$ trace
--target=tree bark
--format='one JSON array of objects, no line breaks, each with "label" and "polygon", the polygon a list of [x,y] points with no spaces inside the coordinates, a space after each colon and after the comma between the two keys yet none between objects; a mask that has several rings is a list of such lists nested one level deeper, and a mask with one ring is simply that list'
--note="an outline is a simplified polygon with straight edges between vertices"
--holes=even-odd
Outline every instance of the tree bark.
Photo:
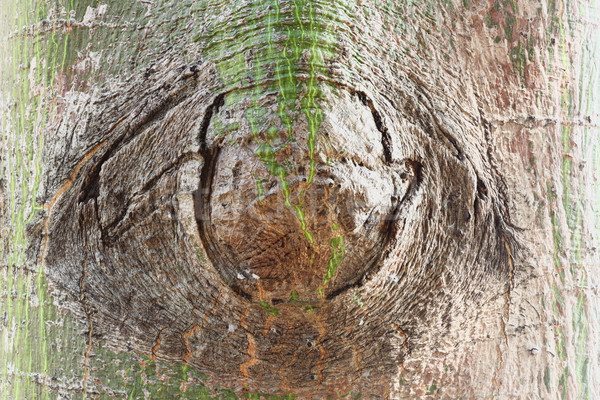
[{"label": "tree bark", "polygon": [[309,0],[220,1],[38,2],[22,0],[3,7],[3,140],[0,192],[2,228],[2,334],[0,340],[0,393],[3,399],[90,398],[287,398],[592,399],[600,397],[598,271],[599,117],[598,26],[600,7],[596,0],[534,1],[333,1]]}]

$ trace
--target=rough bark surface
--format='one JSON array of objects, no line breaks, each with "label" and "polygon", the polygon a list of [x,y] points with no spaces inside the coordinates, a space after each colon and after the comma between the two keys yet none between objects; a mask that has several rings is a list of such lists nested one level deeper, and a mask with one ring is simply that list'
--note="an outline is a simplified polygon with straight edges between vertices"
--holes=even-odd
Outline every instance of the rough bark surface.
[{"label": "rough bark surface", "polygon": [[[258,388],[319,395],[341,387],[371,387],[382,395],[409,350],[448,335],[455,316],[505,294],[511,284],[510,249],[513,241],[483,132],[461,132],[465,122],[434,114],[428,99],[410,80],[398,87],[388,107],[378,106],[387,100],[375,93],[370,96],[333,83],[322,91],[323,120],[312,150],[308,117],[299,114],[292,129],[287,129],[277,114],[277,95],[261,95],[257,100],[269,124],[256,133],[244,117],[253,107],[250,100],[231,103],[226,93],[214,89],[216,72],[208,64],[178,67],[165,76],[135,83],[109,102],[97,101],[103,116],[95,133],[92,118],[85,130],[91,141],[79,153],[59,155],[61,160],[86,160],[73,178],[59,189],[44,226],[49,238],[39,248],[51,284],[77,312],[93,321],[95,335],[117,343],[131,342],[163,359],[188,362],[209,373]],[[240,126],[225,140],[215,129],[216,118],[226,124],[237,120]],[[473,150],[464,154],[470,140]]]},{"label": "rough bark surface", "polygon": [[[576,5],[597,13],[593,2],[566,3],[561,15],[553,2],[368,2],[283,1],[183,2],[172,11],[176,25],[153,20],[168,2],[147,6],[146,36],[138,39],[140,55],[131,56],[131,72],[101,64],[121,60],[106,47],[107,56],[89,50],[50,86],[60,89],[45,134],[40,165],[44,173],[37,201],[44,209],[32,215],[27,234],[27,266],[47,280],[56,306],[85,328],[82,386],[73,390],[87,396],[135,396],[96,382],[90,364],[96,348],[142,354],[165,368],[184,365],[203,373],[202,387],[231,389],[238,396],[261,392],[304,399],[359,393],[366,398],[594,398],[598,391],[597,295],[594,284],[597,280],[597,211],[592,206],[596,188],[598,111],[591,108],[598,75],[587,70],[598,63],[567,44],[583,44],[598,26],[583,20],[564,26],[556,16],[584,18]],[[22,30],[22,35],[40,35],[65,26],[78,30],[126,29],[109,7],[87,8],[82,20],[53,18]],[[558,41],[567,63],[546,50]],[[160,40],[162,30],[180,35]],[[182,383],[181,397],[191,383]]]}]

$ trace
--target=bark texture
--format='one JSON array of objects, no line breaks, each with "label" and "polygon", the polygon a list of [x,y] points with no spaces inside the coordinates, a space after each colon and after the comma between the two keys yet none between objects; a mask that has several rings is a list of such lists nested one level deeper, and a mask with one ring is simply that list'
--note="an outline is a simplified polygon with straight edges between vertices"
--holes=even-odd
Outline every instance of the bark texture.
[{"label": "bark texture", "polygon": [[[30,36],[42,38],[61,30],[90,37],[77,43],[78,59],[63,59],[63,69],[36,86],[36,68],[44,70],[49,58],[34,57],[29,65],[30,96],[48,113],[38,127],[45,143],[36,147],[42,172],[32,196],[25,254],[11,196],[0,185],[7,228],[5,252],[11,256],[5,273],[8,300],[12,291],[41,298],[43,307],[56,307],[69,317],[53,317],[86,330],[79,338],[80,386],[41,363],[43,395],[73,397],[207,398],[212,395],[324,398],[344,395],[365,398],[594,398],[598,394],[597,210],[598,116],[597,27],[585,17],[599,12],[595,2],[496,2],[217,1],[106,5],[85,8],[85,13],[48,8],[46,20],[22,27],[12,40]],[[146,357],[122,389],[97,370],[113,364],[117,372],[122,359]],[[5,345],[18,346],[18,312],[4,319]],[[13,283],[14,265],[26,265],[23,284]],[[43,301],[47,280],[54,306]],[[31,380],[32,362],[20,372]],[[53,374],[59,383],[52,387],[47,378]],[[39,314],[41,332],[48,317]]]}]

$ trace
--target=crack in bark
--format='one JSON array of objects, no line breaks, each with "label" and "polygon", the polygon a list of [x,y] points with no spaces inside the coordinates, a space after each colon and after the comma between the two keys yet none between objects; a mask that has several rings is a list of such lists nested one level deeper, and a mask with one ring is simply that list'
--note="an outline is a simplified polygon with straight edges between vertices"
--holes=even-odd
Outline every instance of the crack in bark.
[{"label": "crack in bark", "polygon": [[207,147],[206,141],[206,137],[210,123],[214,115],[218,113],[219,109],[224,105],[224,101],[226,93],[221,93],[215,97],[213,102],[207,109],[203,118],[200,129],[198,137],[199,142],[204,155],[208,156],[210,155],[205,153],[209,151]]},{"label": "crack in bark", "polygon": [[464,162],[465,157],[464,153],[458,144],[458,141],[445,129],[439,124],[439,123],[436,117],[433,118],[436,124],[436,126],[439,131],[450,143],[457,153],[453,155],[459,160]]},{"label": "crack in bark", "polygon": [[155,345],[152,347],[151,352],[151,358],[154,363],[156,361],[157,353],[160,347],[161,336],[163,332],[168,328],[166,327],[160,329],[157,336],[155,340]]},{"label": "crack in bark", "polygon": [[[158,97],[158,101],[149,100],[139,107],[136,115],[131,118],[132,120],[118,138],[114,140],[98,161],[91,167],[83,181],[78,199],[78,203],[85,203],[92,199],[96,199],[96,208],[100,187],[100,173],[104,164],[145,130],[148,125],[164,119],[165,115],[187,99],[186,92],[190,85],[186,81],[198,74],[198,70],[195,65],[191,65],[189,73],[184,73],[186,67],[183,68],[179,78],[172,84],[166,82],[152,93],[154,97]],[[112,244],[114,235],[106,233],[118,225],[126,214],[133,198],[138,194],[146,191],[165,174],[187,160],[191,153],[185,153],[172,163],[164,167],[162,171],[146,182],[142,188],[128,198],[128,202],[123,208],[122,214],[106,227],[100,227],[102,242],[108,246]],[[109,135],[113,131],[133,113],[129,113],[104,135]],[[222,101],[223,95],[219,95],[215,101]],[[181,83],[171,91],[173,84]],[[108,137],[101,144],[108,142]],[[160,92],[167,92],[163,96]],[[209,107],[209,113],[213,110]]]},{"label": "crack in bark", "polygon": [[418,103],[425,108],[427,115],[424,115],[413,102],[411,98],[407,98],[405,106],[403,108],[407,117],[422,127],[425,133],[429,135],[436,132],[446,139],[456,153],[452,155],[460,161],[464,161],[465,155],[458,143],[457,139],[449,132],[441,126],[440,122],[433,111],[434,110],[433,103],[427,93],[423,90],[426,86],[418,76],[414,74],[410,74],[411,79],[417,84],[414,89]]},{"label": "crack in bark", "polygon": [[350,91],[350,93],[357,96],[363,105],[367,106],[370,110],[374,120],[376,126],[378,130],[381,134],[381,140],[383,147],[385,161],[388,163],[393,163],[392,142],[390,134],[388,129],[384,122],[382,117],[375,107],[373,102],[367,95],[367,94],[361,91]]},{"label": "crack in bark", "polygon": [[[125,129],[127,130],[111,143],[109,147],[95,164],[91,166],[87,174],[83,180],[78,199],[78,202],[81,204],[93,199],[97,200],[99,193],[99,185],[100,173],[103,165],[112,155],[118,148],[127,135],[129,129]],[[123,122],[130,117],[132,113],[128,113],[108,132],[105,135],[105,136],[111,133]],[[133,117],[134,120],[140,115],[145,105],[139,109],[139,113]],[[111,138],[107,138],[101,143],[108,143]],[[130,128],[131,124],[127,127]]]},{"label": "crack in bark", "polygon": [[477,176],[476,193],[473,205],[474,217],[474,221],[473,225],[474,229],[476,229],[480,212],[481,212],[480,207],[480,201],[485,201],[488,197],[488,193],[487,188],[479,176]]}]

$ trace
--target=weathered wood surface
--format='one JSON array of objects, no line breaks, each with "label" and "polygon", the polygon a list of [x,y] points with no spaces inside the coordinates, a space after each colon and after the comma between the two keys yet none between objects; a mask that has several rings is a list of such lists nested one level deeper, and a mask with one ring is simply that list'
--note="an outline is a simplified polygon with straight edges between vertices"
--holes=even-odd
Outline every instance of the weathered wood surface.
[{"label": "weathered wood surface", "polygon": [[[598,117],[598,5],[594,2],[387,2],[299,1],[169,2],[76,5],[38,9],[33,20],[18,20],[7,46],[13,48],[11,91],[5,104],[2,198],[4,271],[3,393],[6,398],[73,397],[181,398],[273,395],[311,399],[345,395],[372,398],[596,398],[599,394],[597,267]],[[30,37],[34,42],[32,54],[25,50]],[[24,223],[29,221],[25,254]]]}]

